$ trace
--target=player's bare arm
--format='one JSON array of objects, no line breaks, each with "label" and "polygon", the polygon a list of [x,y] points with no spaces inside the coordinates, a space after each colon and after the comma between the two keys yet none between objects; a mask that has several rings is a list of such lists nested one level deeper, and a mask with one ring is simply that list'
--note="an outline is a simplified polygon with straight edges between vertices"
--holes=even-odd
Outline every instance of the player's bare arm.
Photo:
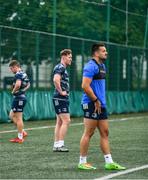
[{"label": "player's bare arm", "polygon": [[26,91],[30,88],[30,81],[25,88],[23,89],[24,93]]},{"label": "player's bare arm", "polygon": [[61,95],[66,96],[67,94],[67,92],[66,91],[62,91],[61,84],[61,78],[60,74],[55,74],[53,80],[55,87]]},{"label": "player's bare arm", "polygon": [[21,80],[17,80],[15,85],[12,91],[12,94],[16,93],[20,88],[21,86]]},{"label": "player's bare arm", "polygon": [[94,103],[95,105],[95,112],[101,113],[101,103],[100,102],[95,95],[90,85],[92,81],[92,79],[91,78],[83,77],[82,82],[82,88],[84,91],[90,98]]}]

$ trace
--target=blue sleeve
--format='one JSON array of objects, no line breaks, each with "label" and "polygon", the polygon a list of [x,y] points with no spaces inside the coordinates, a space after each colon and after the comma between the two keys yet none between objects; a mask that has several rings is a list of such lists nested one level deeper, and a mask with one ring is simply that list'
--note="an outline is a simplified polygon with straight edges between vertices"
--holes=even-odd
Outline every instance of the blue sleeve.
[{"label": "blue sleeve", "polygon": [[87,77],[92,79],[95,73],[95,68],[93,64],[86,64],[83,70],[83,77]]}]

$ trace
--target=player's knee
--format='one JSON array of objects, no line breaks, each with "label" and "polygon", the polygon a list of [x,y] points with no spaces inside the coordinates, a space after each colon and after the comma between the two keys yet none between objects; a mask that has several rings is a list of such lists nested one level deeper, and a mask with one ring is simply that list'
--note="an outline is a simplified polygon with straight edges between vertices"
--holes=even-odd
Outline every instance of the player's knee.
[{"label": "player's knee", "polygon": [[93,136],[94,132],[91,132],[89,136],[90,136],[90,138]]},{"label": "player's knee", "polygon": [[57,126],[61,126],[62,125],[62,121],[57,121],[56,124]]},{"label": "player's knee", "polygon": [[91,138],[93,136],[94,132],[95,131],[87,131],[84,133],[86,137]]},{"label": "player's knee", "polygon": [[101,131],[101,136],[104,138],[108,138],[109,134],[109,130],[107,129],[105,129],[102,133]]},{"label": "player's knee", "polygon": [[70,119],[66,119],[68,120],[66,121],[67,125],[69,125],[71,121]]},{"label": "player's knee", "polygon": [[70,119],[65,119],[62,123],[62,124],[69,125],[70,123]]}]

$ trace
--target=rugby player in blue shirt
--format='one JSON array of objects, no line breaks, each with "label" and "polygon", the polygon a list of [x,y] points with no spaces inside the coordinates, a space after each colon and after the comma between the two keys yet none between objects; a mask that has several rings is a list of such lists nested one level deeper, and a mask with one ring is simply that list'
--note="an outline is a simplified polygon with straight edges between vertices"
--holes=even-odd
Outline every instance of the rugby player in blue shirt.
[{"label": "rugby player in blue shirt", "polygon": [[67,67],[67,66],[71,65],[72,59],[72,51],[69,49],[65,49],[60,52],[61,58],[61,59],[60,63],[55,66],[53,72],[53,80],[55,88],[54,94],[53,97],[53,102],[56,114],[56,124],[54,134],[54,142],[53,151],[56,152],[66,152],[70,151],[64,146],[64,139],[67,132],[68,127],[70,122],[69,103],[69,77],[66,69]]},{"label": "rugby player in blue shirt", "polygon": [[82,98],[82,106],[84,113],[84,132],[81,139],[80,144],[80,158],[78,166],[79,169],[89,170],[91,169],[95,169],[97,168],[91,165],[92,164],[87,163],[87,156],[89,144],[91,138],[96,128],[99,130],[100,136],[100,143],[101,149],[104,155],[105,161],[105,169],[110,170],[124,170],[125,168],[114,162],[111,155],[108,137],[108,131],[109,133],[108,126],[106,105],[105,90],[105,84],[106,70],[104,62],[106,60],[107,56],[107,51],[104,44],[102,43],[97,43],[92,45],[92,57],[84,67],[83,73],[82,86],[82,87],[84,91]]},{"label": "rugby player in blue shirt", "polygon": [[11,109],[9,116],[12,121],[16,124],[18,132],[18,137],[15,138],[10,140],[10,142],[17,143],[23,143],[24,141],[24,137],[27,136],[27,132],[25,132],[23,128],[24,126],[22,117],[23,113],[23,109],[25,105],[27,100],[26,99],[25,93],[28,88],[30,87],[30,83],[26,73],[22,71],[21,67],[20,66],[19,62],[15,61],[17,60],[13,60],[9,63],[9,67],[11,71],[15,74],[13,83],[13,87],[12,91],[13,99]]}]

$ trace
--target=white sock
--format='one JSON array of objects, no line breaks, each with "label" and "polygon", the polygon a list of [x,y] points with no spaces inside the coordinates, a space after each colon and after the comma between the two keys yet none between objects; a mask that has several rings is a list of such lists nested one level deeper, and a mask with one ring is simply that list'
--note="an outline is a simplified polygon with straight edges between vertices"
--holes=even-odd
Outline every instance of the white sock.
[{"label": "white sock", "polygon": [[64,140],[59,140],[59,147],[65,146],[64,145]]},{"label": "white sock", "polygon": [[54,143],[54,147],[57,147],[55,148],[59,147],[59,141],[55,141]]},{"label": "white sock", "polygon": [[79,163],[80,164],[88,163],[87,162],[87,156],[80,156]]},{"label": "white sock", "polygon": [[23,133],[18,133],[18,137],[19,139],[23,139]]},{"label": "white sock", "polygon": [[111,154],[106,154],[105,156],[104,154],[105,162],[106,163],[113,163],[112,157]]}]

